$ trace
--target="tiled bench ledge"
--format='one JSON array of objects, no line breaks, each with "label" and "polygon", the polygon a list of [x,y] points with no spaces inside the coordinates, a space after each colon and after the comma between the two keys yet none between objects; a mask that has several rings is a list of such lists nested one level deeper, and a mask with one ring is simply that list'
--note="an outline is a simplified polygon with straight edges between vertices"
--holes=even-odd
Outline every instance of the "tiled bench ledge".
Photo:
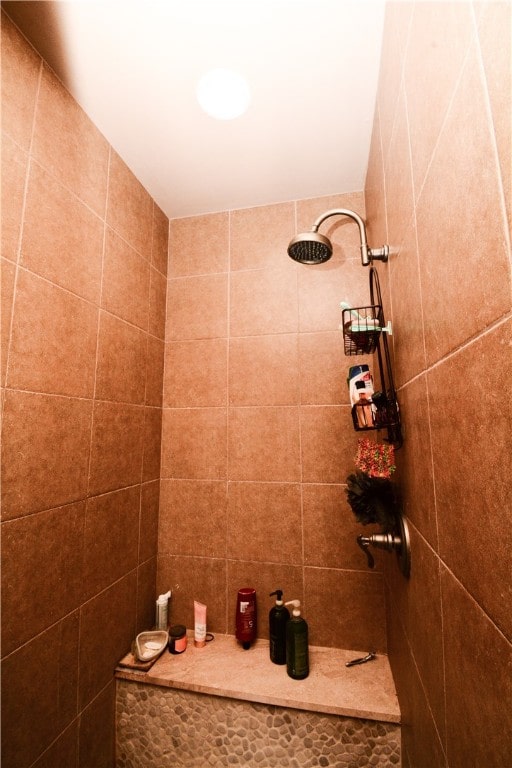
[{"label": "tiled bench ledge", "polygon": [[268,640],[259,640],[247,651],[242,649],[233,636],[216,634],[214,640],[201,649],[196,649],[190,636],[186,652],[179,655],[172,655],[165,651],[148,672],[143,673],[117,667],[116,676],[119,680],[130,680],[145,684],[282,707],[387,723],[400,723],[400,713],[392,676],[387,657],[383,655],[368,663],[347,668],[344,663],[365,653],[321,647],[310,647],[310,675],[303,681],[292,680],[287,674],[285,666],[272,664],[269,659]]}]

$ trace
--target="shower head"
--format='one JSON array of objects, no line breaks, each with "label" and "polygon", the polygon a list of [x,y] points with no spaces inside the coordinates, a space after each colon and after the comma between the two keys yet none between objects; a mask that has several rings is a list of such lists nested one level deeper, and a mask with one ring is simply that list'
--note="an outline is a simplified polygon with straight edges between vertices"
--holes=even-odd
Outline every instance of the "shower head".
[{"label": "shower head", "polygon": [[288,247],[288,254],[294,260],[300,263],[310,265],[326,262],[331,257],[333,249],[330,240],[313,229],[311,232],[300,234],[293,238]]},{"label": "shower head", "polygon": [[389,248],[386,244],[379,249],[372,249],[368,247],[364,222],[358,214],[348,209],[334,209],[323,214],[315,221],[311,231],[297,235],[288,245],[288,255],[294,260],[302,264],[313,265],[324,263],[332,256],[333,248],[329,239],[317,232],[320,225],[328,218],[335,215],[342,215],[350,217],[358,224],[361,243],[361,257],[363,266],[369,265],[373,259],[388,261]]}]

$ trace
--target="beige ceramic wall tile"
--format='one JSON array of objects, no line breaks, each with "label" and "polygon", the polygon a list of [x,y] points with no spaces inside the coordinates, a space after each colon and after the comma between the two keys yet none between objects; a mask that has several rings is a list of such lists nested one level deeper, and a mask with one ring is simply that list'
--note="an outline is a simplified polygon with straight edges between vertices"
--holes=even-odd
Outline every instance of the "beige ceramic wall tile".
[{"label": "beige ceramic wall tile", "polygon": [[16,291],[7,386],[20,389],[81,397],[91,397],[93,393],[98,315],[97,308],[65,291],[23,270],[19,270]]},{"label": "beige ceramic wall tile", "polygon": [[299,427],[299,417],[298,408],[289,406],[281,407],[252,407],[230,408],[229,413],[229,480],[247,480],[281,482],[300,482]]},{"label": "beige ceramic wall tile", "polygon": [[298,339],[296,334],[279,334],[231,339],[229,349],[229,405],[241,406],[246,405],[296,405],[299,401]]},{"label": "beige ceramic wall tile", "polygon": [[110,159],[109,176],[108,201],[106,218],[109,225],[115,231],[136,251],[147,259],[151,261],[153,221],[153,202],[148,193],[116,152],[112,151]]},{"label": "beige ceramic wall tile", "polygon": [[[366,567],[366,557],[356,543],[357,536],[362,533],[366,536],[380,531],[379,526],[369,525],[362,529],[347,501],[345,485],[337,484],[302,484],[303,510],[304,565],[329,568],[361,570]],[[376,571],[382,570],[380,553],[375,550]]]},{"label": "beige ceramic wall tile", "polygon": [[158,542],[158,521],[160,485],[159,479],[142,484],[141,489],[140,530],[139,545],[139,564],[147,561],[151,558],[156,558]]},{"label": "beige ceramic wall tile", "polygon": [[[387,233],[388,243],[393,254],[400,249],[407,231],[414,223],[414,193],[411,163],[411,153],[409,139],[409,127],[406,109],[407,109],[404,88],[402,84],[397,104],[394,127],[385,166],[385,181],[386,193],[393,202],[393,206],[388,209],[387,224]],[[395,263],[392,255],[391,264]]]},{"label": "beige ceramic wall tile", "polygon": [[[510,267],[505,238],[505,221],[497,212],[495,201],[500,199],[500,184],[495,163],[488,163],[493,151],[480,72],[472,49],[436,150],[417,209],[417,219],[420,268],[426,336],[427,360],[432,363],[510,310]],[[461,126],[471,125],[471,134],[460,133]],[[488,268],[488,256],[492,252],[492,269]],[[453,142],[457,142],[458,151],[454,155]],[[485,279],[478,280],[485,273]]]},{"label": "beige ceramic wall tile", "polygon": [[[400,492],[403,498],[403,509],[408,519],[412,521],[420,533],[438,551],[438,536],[436,506],[434,490],[434,472],[431,455],[431,427],[429,409],[429,394],[426,375],[422,375],[400,390],[399,395],[403,428],[407,441],[407,450],[401,450],[395,453],[397,468],[397,479],[400,483]],[[435,405],[432,401],[430,395],[430,404]]]},{"label": "beige ceramic wall tile", "polygon": [[5,385],[9,347],[10,343],[11,321],[13,303],[16,268],[12,262],[2,259],[1,262],[1,360],[1,382],[3,387]]},{"label": "beige ceramic wall tile", "polygon": [[[83,600],[84,602],[108,587],[136,566],[138,558],[140,498],[140,486],[135,486],[88,499],[85,517],[84,542]],[[122,539],[123,547],[118,546]]]},{"label": "beige ceramic wall tile", "polygon": [[164,382],[164,405],[170,407],[209,407],[226,405],[227,395],[227,375],[228,343],[226,339],[196,339],[198,340],[169,342],[166,346],[166,360]]},{"label": "beige ceramic wall tile", "polygon": [[79,766],[109,764],[115,751],[115,710],[116,688],[115,681],[112,680],[91,703],[84,710],[80,719],[79,752]]},{"label": "beige ceramic wall tile", "polygon": [[99,215],[104,216],[106,198],[109,148],[105,139],[78,104],[65,89],[50,69],[44,65],[36,112],[33,146],[32,150],[35,159],[62,184],[68,188]]},{"label": "beige ceramic wall tile", "polygon": [[28,157],[8,135],[3,133],[1,137],[1,200],[2,209],[1,238],[2,256],[14,262],[18,261],[18,254],[22,220],[26,176],[28,167]]},{"label": "beige ceramic wall tile", "polygon": [[226,633],[226,578],[227,568],[225,559],[185,556],[158,555],[157,594],[165,593],[170,589],[172,593],[169,610],[170,624],[182,624],[190,629],[194,629],[194,600],[207,605],[207,631],[212,632]]},{"label": "beige ceramic wall tile", "polygon": [[[85,516],[85,501],[6,522],[2,527],[2,568],[9,578],[5,580],[2,590],[2,610],[9,621],[5,622],[2,640],[2,655],[7,655],[39,633],[77,608],[82,601],[83,572],[83,532]],[[25,573],[38,573],[38,588],[31,590],[26,590]]]},{"label": "beige ceramic wall tile", "polygon": [[385,614],[383,582],[382,574],[373,572],[344,571],[331,569],[309,568],[305,568],[305,581],[304,616],[310,626],[310,644],[331,647],[339,647],[361,651],[369,651],[386,652]]},{"label": "beige ceramic wall tile", "polygon": [[147,340],[146,390],[145,397],[145,403],[148,405],[161,407],[163,398],[163,383],[165,343],[153,337],[148,335]]},{"label": "beige ceramic wall tile", "polygon": [[235,559],[241,557],[245,560],[270,563],[274,562],[291,565],[302,564],[302,529],[300,488],[299,484],[232,482],[229,484],[228,497],[227,557]]},{"label": "beige ceramic wall tile", "polygon": [[[509,449],[512,414],[510,397],[512,368],[511,343],[512,323],[507,321],[428,373],[434,469],[440,548],[440,554],[455,575],[479,602],[507,636],[512,639],[512,618],[508,607],[512,598],[510,580],[508,576],[508,515],[510,507],[510,479],[512,475],[512,457]],[[464,381],[464,405],[453,413],[451,392]],[[482,579],[482,573],[492,573],[493,579]],[[492,437],[488,437],[488,428],[492,426]],[[482,365],[485,353],[488,364]]]},{"label": "beige ceramic wall tile", "polygon": [[393,665],[393,675],[400,702],[404,702],[401,706],[402,718],[406,720],[401,727],[402,755],[405,760],[405,766],[421,765],[427,759],[432,766],[445,768],[448,764],[437,726],[434,720],[427,697],[412,654],[400,624],[396,622],[389,622],[390,640],[389,657]]},{"label": "beige ceramic wall tile", "polygon": [[346,301],[353,307],[370,306],[369,275],[367,270],[362,268],[360,259],[348,259],[333,256],[331,260],[323,264],[310,267],[305,266],[298,270],[299,314],[299,329],[301,333],[337,330],[342,320],[341,301]]},{"label": "beige ceramic wall tile", "polygon": [[169,554],[202,557],[213,557],[224,558],[226,554],[226,533],[227,485],[225,481],[203,481],[162,479],[161,484],[161,509],[159,525],[159,543],[158,550],[160,554]]},{"label": "beige ceramic wall tile", "polygon": [[71,192],[59,183],[37,163],[31,162],[21,249],[20,263],[28,269],[86,299],[98,304],[100,299],[104,225],[102,220]]},{"label": "beige ceramic wall tile", "polygon": [[153,202],[153,217],[152,240],[152,248],[151,263],[162,275],[167,276],[168,266],[169,232],[169,221],[161,209]]},{"label": "beige ceramic wall tile", "polygon": [[[410,227],[406,232],[400,249],[392,255],[388,273],[391,292],[393,299],[391,308],[386,296],[384,300],[386,320],[392,320],[393,336],[387,338],[393,352],[393,373],[395,385],[399,388],[426,369],[426,359],[424,335],[424,322],[432,323],[430,319],[425,320],[423,316],[423,307],[420,277],[420,268],[415,227]],[[392,310],[388,314],[387,307]]]},{"label": "beige ceramic wall tile", "polygon": [[305,405],[333,405],[348,404],[348,388],[346,380],[349,366],[348,362],[359,362],[344,357],[344,337],[340,330],[315,333],[299,334],[300,376],[300,387],[301,403]]},{"label": "beige ceramic wall tile", "polygon": [[135,325],[144,330],[148,330],[149,312],[150,266],[148,261],[131,247],[112,230],[107,228],[106,233],[102,295],[102,308]]},{"label": "beige ceramic wall tile", "polygon": [[165,325],[166,317],[165,313],[166,307],[166,299],[167,283],[165,277],[153,267],[150,269],[150,285],[149,308],[149,322],[148,326],[149,332],[160,339],[165,339]]},{"label": "beige ceramic wall tile", "polygon": [[274,269],[263,269],[233,272],[230,281],[230,336],[247,336],[296,332],[298,327],[298,314],[296,276],[296,267],[291,260],[287,259],[287,263]]},{"label": "beige ceramic wall tile", "polygon": [[89,485],[89,494],[95,495],[141,482],[142,470],[144,407],[130,404],[97,401],[94,406],[93,429],[91,447],[91,459]]},{"label": "beige ceramic wall tile", "polygon": [[295,212],[293,202],[274,205],[257,207],[232,211],[230,221],[230,254],[232,270],[270,268],[278,266],[287,259],[287,246],[294,234],[295,220]]},{"label": "beige ceramic wall tile", "polygon": [[57,765],[75,765],[78,758],[78,745],[79,741],[78,728],[78,721],[74,720],[59,736],[44,753],[35,765],[39,768],[51,768]]},{"label": "beige ceramic wall tile", "polygon": [[169,253],[169,275],[173,277],[210,274],[227,272],[229,263],[229,216],[226,212],[170,220]]},{"label": "beige ceramic wall tile", "polygon": [[347,468],[352,468],[357,446],[357,441],[352,422],[349,405],[345,406],[312,406],[302,407],[300,416],[301,436],[302,481],[308,483],[344,483],[348,473]]},{"label": "beige ceramic wall tile", "polygon": [[[80,709],[85,708],[102,690],[112,679],[112,670],[130,647],[135,634],[135,614],[133,598],[136,594],[137,580],[136,572],[132,571],[93,599],[83,605],[80,611],[79,685],[78,701]],[[92,658],[96,659],[94,665],[89,662]]]},{"label": "beige ceramic wall tile", "polygon": [[376,107],[366,177],[364,194],[366,215],[366,226],[368,241],[371,247],[380,247],[384,244],[389,244],[387,223],[386,200],[384,193],[384,168],[382,146],[381,125],[378,107]]},{"label": "beige ceramic wall tile", "polygon": [[227,429],[225,408],[189,408],[185,409],[163,409],[162,441],[165,448],[162,454],[162,478],[168,477],[203,480],[226,479],[227,473]]},{"label": "beige ceramic wall tile", "polygon": [[[91,401],[57,396],[8,391],[5,395],[2,444],[3,480],[2,486],[3,502],[3,518],[8,519],[44,509],[52,508],[82,498],[86,495],[92,408]],[[56,451],[54,446],[59,446],[60,450]]]},{"label": "beige ceramic wall tile", "polygon": [[29,150],[32,133],[34,113],[41,65],[41,59],[32,48],[27,45],[6,15],[2,11],[1,22],[2,70],[1,76],[2,94],[2,128],[23,150]]},{"label": "beige ceramic wall tile", "polygon": [[406,581],[397,568],[392,569],[393,578],[390,582],[396,596],[400,599],[399,605],[402,618],[410,644],[414,649],[415,659],[442,742],[445,743],[445,710],[443,645],[446,641],[443,635],[442,602],[441,596],[440,563],[438,556],[424,539],[417,532],[411,525],[411,549],[414,553],[414,578]]},{"label": "beige ceramic wall tile", "polygon": [[144,412],[143,455],[142,482],[146,482],[160,478],[161,453],[160,446],[162,428],[162,411],[160,407],[145,407]]},{"label": "beige ceramic wall tile", "polygon": [[145,395],[147,344],[147,334],[131,325],[105,312],[101,312],[98,339],[96,386],[95,395],[97,399],[138,404],[144,404]]},{"label": "beige ceramic wall tile", "polygon": [[227,334],[228,302],[228,280],[225,274],[212,275],[171,279],[168,284],[167,297],[167,322],[166,337],[167,341],[177,341],[191,339],[218,338],[225,338]]},{"label": "beige ceramic wall tile", "polygon": [[[442,568],[443,614],[445,637],[447,753],[451,765],[461,768],[472,760],[475,764],[506,765],[512,750],[512,736],[504,712],[509,711],[512,704],[512,689],[510,677],[503,672],[512,662],[512,647],[474,601],[447,569]],[[489,734],[484,743],[475,736],[482,727]]]},{"label": "beige ceramic wall tile", "polygon": [[512,122],[510,118],[512,111],[512,69],[510,65],[511,57],[511,37],[510,33],[512,8],[510,2],[476,2],[475,6],[478,16],[478,33],[491,109],[502,178],[509,228],[512,229]]},{"label": "beige ceramic wall tile", "polygon": [[448,2],[444,5],[442,20],[432,11],[432,7],[429,3],[415,2],[404,70],[404,80],[407,102],[415,193],[416,200],[420,193],[430,161],[459,78],[472,36],[472,16],[470,3]]},{"label": "beige ceramic wall tile", "polygon": [[155,604],[157,569],[157,560],[156,555],[140,565],[137,570],[137,604],[136,627],[136,633],[151,630],[155,628],[155,621],[156,617]]},{"label": "beige ceramic wall tile", "polygon": [[[392,135],[396,110],[396,106],[400,91],[403,74],[404,63],[409,40],[411,22],[415,6],[414,2],[399,2],[387,2],[382,42],[381,62],[377,95],[377,109],[379,116],[379,125],[381,144],[378,149],[379,154],[382,148],[383,161],[387,161],[388,153]],[[376,148],[372,142],[372,151],[368,162],[371,168]],[[375,209],[373,205],[367,209],[370,217],[375,216]],[[382,202],[383,192],[382,185],[376,198]],[[368,190],[368,178],[364,189]],[[372,141],[375,137],[375,132]]]},{"label": "beige ceramic wall tile", "polygon": [[[4,712],[4,726],[10,735],[3,745],[3,761],[10,765],[30,765],[76,717],[77,711],[79,616],[77,611],[59,621],[11,654],[3,663],[2,676],[2,685],[11,692],[10,705]],[[47,716],[48,711],[52,713],[52,717]]]}]

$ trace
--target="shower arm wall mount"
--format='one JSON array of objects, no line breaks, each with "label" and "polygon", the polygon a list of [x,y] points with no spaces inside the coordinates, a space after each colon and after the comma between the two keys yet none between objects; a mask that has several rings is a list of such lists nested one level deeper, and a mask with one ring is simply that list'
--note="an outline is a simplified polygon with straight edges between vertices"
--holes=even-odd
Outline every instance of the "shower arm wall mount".
[{"label": "shower arm wall mount", "polygon": [[362,218],[354,211],[347,209],[332,209],[321,215],[314,223],[311,231],[316,233],[323,222],[328,218],[337,215],[343,215],[352,218],[357,224],[359,228],[361,244],[360,244],[362,265],[367,266],[374,260],[379,260],[384,262],[388,262],[389,250],[389,246],[385,245],[377,249],[370,249],[367,242],[365,224]]}]

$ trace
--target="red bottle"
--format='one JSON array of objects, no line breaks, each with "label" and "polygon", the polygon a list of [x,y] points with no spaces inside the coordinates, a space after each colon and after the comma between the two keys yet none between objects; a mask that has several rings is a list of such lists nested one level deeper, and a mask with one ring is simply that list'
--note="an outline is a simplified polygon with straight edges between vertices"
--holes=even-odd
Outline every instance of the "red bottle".
[{"label": "red bottle", "polygon": [[257,623],[256,589],[252,588],[243,588],[238,591],[236,611],[236,639],[241,642],[244,649],[249,649],[251,644],[256,639]]}]

